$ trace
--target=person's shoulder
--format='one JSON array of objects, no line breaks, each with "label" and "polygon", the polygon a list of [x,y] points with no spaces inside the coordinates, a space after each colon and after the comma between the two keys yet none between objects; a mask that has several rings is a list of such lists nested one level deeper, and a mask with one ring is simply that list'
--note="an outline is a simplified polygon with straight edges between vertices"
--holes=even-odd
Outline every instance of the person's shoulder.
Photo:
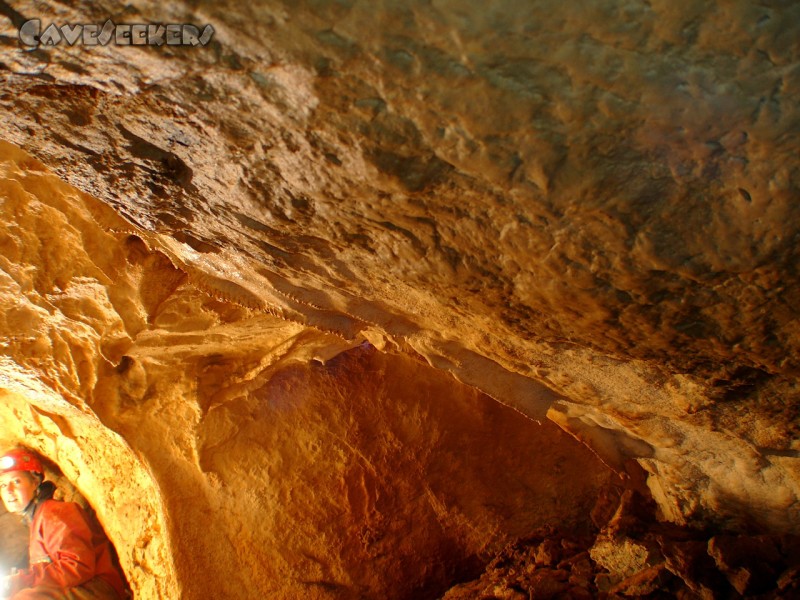
[{"label": "person's shoulder", "polygon": [[42,502],[40,509],[43,515],[57,516],[61,517],[79,515],[85,519],[85,514],[83,508],[78,504],[74,502],[67,502],[53,499],[49,499]]}]

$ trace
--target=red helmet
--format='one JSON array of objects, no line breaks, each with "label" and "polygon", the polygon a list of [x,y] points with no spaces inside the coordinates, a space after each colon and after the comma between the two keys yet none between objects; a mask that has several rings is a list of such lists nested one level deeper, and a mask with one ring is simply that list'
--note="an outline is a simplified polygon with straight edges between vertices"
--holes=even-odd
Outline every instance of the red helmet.
[{"label": "red helmet", "polygon": [[11,471],[29,471],[43,475],[44,469],[41,461],[37,455],[30,451],[23,449],[15,449],[5,452],[0,459],[0,473],[5,473]]}]

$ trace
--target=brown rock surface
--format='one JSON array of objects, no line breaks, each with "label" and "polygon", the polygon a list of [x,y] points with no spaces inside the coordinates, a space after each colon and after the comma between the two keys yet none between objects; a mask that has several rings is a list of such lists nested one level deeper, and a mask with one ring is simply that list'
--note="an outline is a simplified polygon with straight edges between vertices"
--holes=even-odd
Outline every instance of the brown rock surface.
[{"label": "brown rock surface", "polygon": [[535,527],[558,521],[585,531],[598,490],[619,479],[588,450],[547,420],[537,424],[413,356],[381,354],[368,342],[354,342],[232,303],[197,279],[175,268],[168,258],[120,228],[120,218],[99,202],[74,190],[17,149],[3,144],[4,243],[3,288],[5,345],[2,416],[4,445],[23,440],[56,462],[94,508],[116,547],[137,597],[421,597],[429,597],[475,569],[495,549]]},{"label": "brown rock surface", "polygon": [[[800,588],[798,565],[800,555],[796,551],[800,536],[738,535],[714,536],[710,533],[679,526],[654,523],[652,518],[641,518],[629,512],[623,528],[618,521],[612,520],[595,536],[576,537],[563,530],[545,528],[512,543],[496,555],[479,578],[454,586],[444,595],[443,600],[458,600],[502,598],[568,599],[581,598],[620,599],[625,598],[708,598],[755,598],[759,599],[794,598]],[[542,564],[538,557],[544,552],[549,555],[555,547],[560,548],[557,565]],[[627,512],[624,502],[619,507]]]},{"label": "brown rock surface", "polygon": [[[558,522],[584,531],[606,513],[588,499],[607,493],[613,475],[564,429],[622,475],[643,467],[661,520],[753,532],[800,533],[798,247],[800,173],[796,144],[800,87],[800,6],[795,3],[602,1],[587,3],[376,2],[128,3],[0,1],[0,138],[0,275],[0,441],[27,443],[53,460],[93,507],[111,537],[138,597],[404,597],[436,593],[477,567],[508,540]],[[214,40],[207,48],[94,46],[19,47],[16,29],[34,16],[49,22],[190,22],[215,26]],[[749,581],[717,546],[712,556],[730,583],[748,591]],[[629,584],[645,586],[662,576],[658,569]],[[666,565],[686,554],[667,550]]]}]

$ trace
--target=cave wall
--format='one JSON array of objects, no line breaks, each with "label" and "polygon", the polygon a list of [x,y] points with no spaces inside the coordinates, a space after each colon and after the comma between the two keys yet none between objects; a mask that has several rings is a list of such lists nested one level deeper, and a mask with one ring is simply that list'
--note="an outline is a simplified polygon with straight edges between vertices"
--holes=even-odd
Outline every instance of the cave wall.
[{"label": "cave wall", "polygon": [[[174,538],[194,538],[168,517],[182,506],[171,488],[191,482],[197,497],[211,498],[196,440],[206,415],[257,389],[239,382],[217,400],[206,387],[224,372],[247,383],[274,362],[311,365],[367,343],[411,368],[415,356],[547,427],[555,423],[591,448],[611,469],[624,474],[631,458],[645,469],[662,518],[675,522],[778,531],[800,531],[798,451],[798,168],[797,153],[800,16],[796,3],[605,1],[568,5],[564,3],[375,2],[318,1],[230,6],[220,3],[5,3],[0,6],[0,133],[4,163],[4,382],[20,406],[9,416],[10,438],[36,439],[23,398],[52,415],[77,414],[141,480],[146,518],[159,532],[150,557],[121,559],[150,566],[167,596],[183,585],[180,573],[202,570],[189,556],[173,566],[165,557]],[[48,22],[210,22],[217,32],[206,48],[68,47],[21,49],[15,42],[19,23],[36,16]],[[116,543],[132,551],[143,543],[113,519],[115,505],[97,489],[89,494]],[[67,475],[103,478],[73,447]],[[141,456],[149,431],[171,451]],[[167,367],[182,360],[194,365],[182,376]],[[219,356],[222,367],[203,364],[201,356]],[[216,373],[195,381],[191,368]]]},{"label": "cave wall", "polygon": [[597,496],[622,484],[620,478],[585,447],[549,421],[535,422],[431,366],[419,356],[382,353],[366,340],[355,342],[240,305],[208,289],[128,230],[112,210],[46,171],[43,165],[9,144],[0,144],[3,199],[3,331],[2,443],[29,445],[53,461],[93,508],[117,550],[136,598],[248,597],[434,597],[456,580],[473,574],[493,551],[530,530],[553,522],[586,531]]},{"label": "cave wall", "polygon": [[[462,347],[513,365],[514,353],[501,347],[504,336],[521,343],[529,338],[554,343],[566,341],[623,357],[649,359],[707,376],[756,371],[796,373],[797,323],[789,301],[795,286],[796,160],[787,134],[797,125],[796,107],[787,100],[797,94],[797,6],[779,2],[698,4],[681,10],[666,3],[606,2],[567,8],[558,2],[500,3],[491,10],[469,2],[340,2],[260,3],[235,10],[219,3],[171,4],[136,2],[121,7],[53,4],[48,14],[23,2],[14,3],[7,33],[21,17],[86,21],[104,14],[121,22],[148,19],[215,23],[215,41],[206,48],[42,47],[32,53],[6,47],[4,59],[4,136],[44,159],[69,181],[101,198],[142,228],[166,234],[203,256],[204,268],[240,259],[241,285],[263,301],[315,315],[327,327],[349,332],[375,322],[394,338],[420,338],[445,353],[422,333],[447,317],[450,334]],[[488,339],[466,335],[475,327]]]}]

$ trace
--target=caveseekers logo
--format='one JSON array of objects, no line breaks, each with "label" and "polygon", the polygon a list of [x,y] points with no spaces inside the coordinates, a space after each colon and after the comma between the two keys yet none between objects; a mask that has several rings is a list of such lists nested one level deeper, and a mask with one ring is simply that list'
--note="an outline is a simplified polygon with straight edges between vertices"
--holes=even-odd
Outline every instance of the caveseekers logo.
[{"label": "caveseekers logo", "polygon": [[104,46],[112,42],[117,45],[154,46],[168,45],[173,46],[204,46],[210,42],[215,31],[210,24],[201,29],[191,24],[116,24],[109,18],[103,25],[93,24],[67,24],[59,26],[51,24],[42,31],[41,19],[33,19],[25,22],[19,30],[19,39],[23,45],[32,47],[43,46],[56,46],[62,43],[69,45]]}]

